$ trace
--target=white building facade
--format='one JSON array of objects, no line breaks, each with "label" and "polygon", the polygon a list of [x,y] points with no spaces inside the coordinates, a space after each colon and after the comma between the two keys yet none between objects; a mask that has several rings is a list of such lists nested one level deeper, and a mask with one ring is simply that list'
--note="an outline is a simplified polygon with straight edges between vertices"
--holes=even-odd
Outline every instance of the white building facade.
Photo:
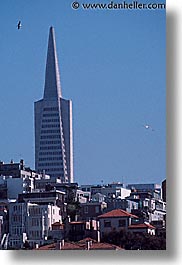
[{"label": "white building facade", "polygon": [[29,203],[20,203],[14,202],[16,203],[10,203],[9,208],[9,228],[10,226],[9,233],[9,247],[17,249],[22,248],[26,240],[29,242],[30,246],[35,246],[35,244],[41,245],[45,243],[47,239],[49,231],[52,229],[52,224],[56,222],[62,222],[62,218],[60,214],[60,210],[59,207],[52,205],[41,205]]}]

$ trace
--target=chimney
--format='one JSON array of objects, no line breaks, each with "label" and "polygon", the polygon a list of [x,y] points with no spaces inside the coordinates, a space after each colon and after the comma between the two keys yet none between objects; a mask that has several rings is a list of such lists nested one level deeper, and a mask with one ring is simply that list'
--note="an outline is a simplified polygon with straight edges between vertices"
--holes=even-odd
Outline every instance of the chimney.
[{"label": "chimney", "polygon": [[56,250],[61,250],[62,246],[62,244],[59,240],[57,243],[56,241]]},{"label": "chimney", "polygon": [[86,250],[90,250],[91,245],[92,247],[92,242],[93,241],[90,240],[86,241]]},{"label": "chimney", "polygon": [[86,241],[86,250],[90,250],[90,242],[88,241]]},{"label": "chimney", "polygon": [[75,218],[75,222],[79,221],[78,220],[78,215],[76,213]]},{"label": "chimney", "polygon": [[37,243],[36,242],[35,248],[38,249],[39,248],[39,244]]},{"label": "chimney", "polygon": [[97,242],[101,243],[100,242],[100,231],[97,231]]}]

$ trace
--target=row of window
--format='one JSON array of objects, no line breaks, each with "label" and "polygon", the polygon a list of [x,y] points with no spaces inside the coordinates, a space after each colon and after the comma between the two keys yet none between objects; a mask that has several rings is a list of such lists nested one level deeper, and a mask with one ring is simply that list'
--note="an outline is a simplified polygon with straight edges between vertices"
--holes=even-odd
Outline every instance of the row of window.
[{"label": "row of window", "polygon": [[[53,176],[57,178],[63,178],[64,177],[63,174],[58,173],[54,173]],[[50,170],[51,172],[51,169]]]},{"label": "row of window", "polygon": [[17,235],[18,236],[22,234],[22,228],[20,227],[12,227],[12,230],[11,231],[13,235]]},{"label": "row of window", "polygon": [[60,133],[60,130],[41,130],[41,134],[54,133]]},{"label": "row of window", "polygon": [[[43,168],[46,170],[46,173],[55,172],[63,172],[63,167],[59,167],[61,168],[45,168],[47,169]],[[61,177],[63,177],[63,175],[59,173],[58,175]],[[43,170],[43,169],[42,168],[42,170]],[[56,174],[55,173],[55,175],[56,175]]]},{"label": "row of window", "polygon": [[40,150],[56,150],[60,149],[60,146],[46,146],[44,147],[40,147]]},{"label": "row of window", "polygon": [[24,207],[20,204],[21,205],[14,205],[13,208],[14,211],[22,211],[22,207]]},{"label": "row of window", "polygon": [[31,226],[40,226],[40,219],[36,218],[32,218],[31,221]]},{"label": "row of window", "polygon": [[42,110],[44,111],[58,111],[58,107],[47,107]]},{"label": "row of window", "polygon": [[44,119],[43,118],[42,123],[46,123],[49,122],[47,123],[52,122],[59,122],[61,120],[59,119]]},{"label": "row of window", "polygon": [[62,161],[61,157],[60,156],[58,157],[43,157],[39,158],[39,161],[53,161],[57,160],[58,161]]},{"label": "row of window", "polygon": [[29,211],[30,215],[36,215],[41,214],[41,209],[37,207],[31,207],[33,208],[29,208]]},{"label": "row of window", "polygon": [[[38,166],[40,167],[53,166],[62,166],[62,163],[58,162],[54,162],[50,163],[39,163]],[[52,170],[52,169],[51,168],[51,170]]]},{"label": "row of window", "polygon": [[61,141],[40,141],[40,142],[41,145],[52,144],[50,145],[55,144],[60,144],[61,146]]},{"label": "row of window", "polygon": [[42,128],[59,128],[60,126],[59,122],[58,124],[46,124],[42,125]]},{"label": "row of window", "polygon": [[57,113],[46,113],[48,114],[43,114],[43,117],[59,117],[59,114]]},{"label": "row of window", "polygon": [[42,155],[59,155],[63,154],[59,151],[60,152],[39,152],[40,157]]},{"label": "row of window", "polygon": [[18,214],[12,216],[12,222],[22,222],[22,216],[20,215],[16,215]]},{"label": "row of window", "polygon": [[62,137],[59,135],[44,135],[46,136],[41,136],[41,139],[59,139]]},{"label": "row of window", "polygon": [[42,235],[42,231],[40,230],[32,230],[34,231],[29,231],[29,236],[33,238],[40,238]]},{"label": "row of window", "polygon": [[[124,218],[122,221],[122,219],[118,221],[118,226],[121,227],[125,227],[126,225],[126,221]],[[104,227],[111,227],[111,221],[104,221]]]}]

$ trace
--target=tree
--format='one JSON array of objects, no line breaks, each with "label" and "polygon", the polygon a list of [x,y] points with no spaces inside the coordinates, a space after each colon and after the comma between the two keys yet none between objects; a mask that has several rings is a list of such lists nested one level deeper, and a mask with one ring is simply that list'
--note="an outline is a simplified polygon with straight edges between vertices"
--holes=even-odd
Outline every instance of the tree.
[{"label": "tree", "polygon": [[165,250],[166,248],[166,240],[165,236],[161,237],[159,237],[145,233],[134,233],[123,230],[122,230],[119,232],[113,231],[109,233],[104,235],[103,240],[105,242],[106,242],[120,246],[127,250],[138,250],[136,249],[145,250]]}]

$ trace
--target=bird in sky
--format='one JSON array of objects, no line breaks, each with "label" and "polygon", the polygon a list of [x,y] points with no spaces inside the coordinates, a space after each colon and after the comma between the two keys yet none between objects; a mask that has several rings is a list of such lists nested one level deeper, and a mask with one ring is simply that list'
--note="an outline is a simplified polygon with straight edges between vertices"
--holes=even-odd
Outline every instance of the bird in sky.
[{"label": "bird in sky", "polygon": [[149,129],[151,129],[153,131],[155,130],[148,124],[146,124],[142,126],[146,127],[144,128],[148,130]]},{"label": "bird in sky", "polygon": [[17,29],[20,30],[22,26],[21,23],[21,21],[19,21],[17,25]]}]

